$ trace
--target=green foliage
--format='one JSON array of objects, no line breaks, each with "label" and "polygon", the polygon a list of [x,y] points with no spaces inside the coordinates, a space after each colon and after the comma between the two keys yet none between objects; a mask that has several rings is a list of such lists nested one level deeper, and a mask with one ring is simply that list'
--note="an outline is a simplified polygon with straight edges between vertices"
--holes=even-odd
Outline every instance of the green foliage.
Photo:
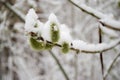
[{"label": "green foliage", "polygon": [[62,45],[62,48],[61,49],[63,53],[68,53],[70,48],[69,49],[69,44],[66,42],[65,41]]},{"label": "green foliage", "polygon": [[[52,42],[58,42],[58,41],[60,37],[59,29],[58,28],[55,23],[52,23],[51,26],[51,38]],[[55,30],[55,28],[56,28],[56,29]]]},{"label": "green foliage", "polygon": [[42,41],[40,42],[35,39],[31,37],[29,41],[30,41],[30,43],[31,47],[35,50],[43,50],[45,46],[44,42]]},{"label": "green foliage", "polygon": [[34,26],[36,29],[38,26],[37,22]]},{"label": "green foliage", "polygon": [[120,9],[120,0],[118,2],[118,6]]}]

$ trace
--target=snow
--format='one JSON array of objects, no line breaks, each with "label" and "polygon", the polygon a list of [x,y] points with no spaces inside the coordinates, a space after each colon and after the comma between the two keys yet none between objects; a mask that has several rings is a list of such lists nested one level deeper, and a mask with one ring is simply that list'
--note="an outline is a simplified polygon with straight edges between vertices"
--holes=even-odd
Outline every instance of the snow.
[{"label": "snow", "polygon": [[69,27],[64,24],[61,24],[60,29],[60,38],[59,42],[60,44],[64,42],[70,43],[68,44],[70,45],[72,41],[72,37],[70,33],[70,29],[68,28]]},{"label": "snow", "polygon": [[118,37],[118,34],[114,31],[110,29],[105,27],[100,24],[100,28],[102,31],[102,32],[111,37]]},{"label": "snow", "polygon": [[99,19],[101,19],[100,22],[104,24],[104,25],[109,27],[115,30],[120,30],[120,22],[113,19],[113,15],[111,14],[104,14],[96,10],[91,8],[92,7],[89,7],[84,4],[77,5],[77,3],[75,3],[80,9],[89,14]]},{"label": "snow", "polygon": [[41,21],[40,23],[40,20],[37,20],[37,24],[38,28],[37,27],[38,31],[38,36],[41,36],[42,34],[43,29],[44,25]]},{"label": "snow", "polygon": [[39,33],[40,36],[42,31],[43,26],[44,26],[42,22],[41,23],[39,19],[38,21],[38,17],[34,9],[30,9],[27,14],[25,18],[25,29],[26,33],[32,32],[37,33]]},{"label": "snow", "polygon": [[93,52],[106,50],[111,48],[115,46],[120,43],[120,39],[116,39],[118,40],[115,40],[108,44],[108,43],[92,44],[88,43],[81,40],[73,40],[72,44],[74,45],[72,47],[76,49],[78,49],[82,51],[82,50],[87,51]]},{"label": "snow", "polygon": [[42,37],[46,40],[51,41],[51,33],[50,28],[51,30],[51,24],[55,23],[53,24],[55,24],[54,28],[56,29],[54,30],[58,30],[60,26],[60,23],[59,23],[57,18],[54,13],[51,13],[49,17],[47,22],[45,24],[42,31]]},{"label": "snow", "polygon": [[100,18],[108,17],[108,16],[98,11],[93,9],[94,8],[89,7],[84,4],[81,4],[80,7],[86,11],[95,15],[96,16]]},{"label": "snow", "polygon": [[113,28],[119,29],[120,31],[120,22],[110,18],[104,18],[100,19],[100,21],[101,22],[107,25],[108,26],[109,26]]}]

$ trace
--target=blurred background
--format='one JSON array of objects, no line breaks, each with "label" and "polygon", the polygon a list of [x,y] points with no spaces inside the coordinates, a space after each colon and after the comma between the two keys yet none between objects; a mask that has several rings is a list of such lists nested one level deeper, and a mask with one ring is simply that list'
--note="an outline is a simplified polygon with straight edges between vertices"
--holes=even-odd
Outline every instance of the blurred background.
[{"label": "blurred background", "polygon": [[[72,35],[74,39],[78,39],[83,40],[89,43],[99,43],[98,28],[99,23],[97,19],[88,14],[83,12],[72,4],[67,0],[0,0],[0,80],[66,80],[66,79],[61,71],[61,70],[55,60],[48,51],[43,51],[37,52],[31,49],[27,41],[26,36],[24,33],[24,24],[25,24],[24,20],[25,16],[30,8],[34,8],[39,17],[39,21],[46,22],[50,13],[55,13],[60,23],[68,25],[68,26],[71,30],[71,35]],[[54,54],[57,58],[64,69],[69,78],[69,80],[102,80],[102,75],[99,54],[80,54],[76,55],[73,51],[68,54],[62,54],[59,50],[58,48],[53,48],[52,50]],[[79,4],[83,3],[105,14],[113,16],[116,20],[120,21],[120,1],[118,0],[72,0]],[[116,56],[120,51],[120,45],[119,45],[113,49],[108,51],[103,54],[104,68],[104,69],[105,74],[110,65]],[[111,68],[110,73],[106,76],[106,80],[120,80],[120,58],[118,57]],[[112,39],[114,39],[112,37],[105,34],[103,34],[103,42],[108,42]],[[116,32],[120,37],[120,32],[116,31]],[[15,14],[17,11],[18,15]]]}]

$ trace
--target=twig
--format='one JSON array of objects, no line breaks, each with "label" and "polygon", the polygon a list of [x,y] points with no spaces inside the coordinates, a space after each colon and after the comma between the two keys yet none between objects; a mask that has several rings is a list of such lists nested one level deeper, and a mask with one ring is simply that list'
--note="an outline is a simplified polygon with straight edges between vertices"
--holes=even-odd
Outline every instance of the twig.
[{"label": "twig", "polygon": [[[92,50],[91,51],[87,50],[84,50],[76,49],[72,47],[70,49],[78,53],[80,52],[83,53],[87,53],[94,54],[104,52],[109,50],[113,48],[119,44],[120,44],[120,39],[118,40],[117,40],[115,44],[111,46],[109,46],[105,48],[102,50],[94,50],[96,51]],[[61,47],[61,45],[57,43],[52,43],[54,42],[47,41],[47,43],[50,43],[55,45],[56,46]]]},{"label": "twig", "polygon": [[13,8],[8,2],[0,1],[2,4],[3,2],[3,5],[11,11],[18,17],[19,17],[20,20],[24,22],[25,20],[24,19],[24,15],[18,11],[18,10]]},{"label": "twig", "polygon": [[107,71],[106,70],[106,74],[104,76],[104,80],[106,80],[107,77],[113,67],[114,64],[117,60],[120,55],[120,53],[118,53],[110,65]]},{"label": "twig", "polygon": [[[104,76],[104,69],[103,56],[101,51],[100,56],[100,60],[102,73],[102,79]],[[98,30],[99,34],[99,43],[102,43],[102,32],[100,28],[100,27],[98,27],[99,31]],[[101,24],[99,25],[101,26]],[[103,78],[103,80],[104,80],[104,79]]]},{"label": "twig", "polygon": [[[92,16],[98,19],[103,19],[107,17],[110,17],[96,10],[92,9],[92,8],[82,4],[80,5],[77,4],[71,0],[68,0],[69,2],[73,4],[73,5],[77,7],[84,12],[91,15]],[[118,26],[109,24],[106,22],[99,21],[101,22],[101,24],[105,25],[104,26],[117,31],[120,31],[120,25],[116,25]],[[118,24],[120,24],[120,22],[116,21],[112,19],[111,23],[114,24],[114,22]]]},{"label": "twig", "polygon": [[70,80],[67,74],[60,63],[58,59],[50,49],[49,52],[56,62],[60,69],[66,79],[66,80]]},{"label": "twig", "polygon": [[75,69],[75,76],[74,80],[77,80],[78,78],[78,53],[76,53],[74,59],[75,57],[75,63],[74,61]]}]

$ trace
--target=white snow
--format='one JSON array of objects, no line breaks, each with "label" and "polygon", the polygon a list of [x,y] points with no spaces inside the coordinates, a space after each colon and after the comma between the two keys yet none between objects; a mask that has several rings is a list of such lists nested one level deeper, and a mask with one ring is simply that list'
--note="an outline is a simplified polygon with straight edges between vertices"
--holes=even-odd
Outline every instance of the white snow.
[{"label": "white snow", "polygon": [[40,20],[37,20],[37,24],[38,28],[37,27],[38,31],[38,36],[41,36],[42,34],[43,29],[44,25],[41,21],[40,23]]},{"label": "white snow", "polygon": [[[116,30],[120,30],[120,22],[113,19],[113,16],[110,14],[104,14],[92,8],[87,6],[88,5],[82,4],[81,5],[80,3],[79,8],[83,10],[87,13],[91,15],[93,15],[99,19],[101,19],[100,22],[106,25],[107,26],[108,26],[113,29],[114,28]],[[77,3],[76,2],[76,4],[77,4]]]},{"label": "white snow", "polygon": [[36,14],[34,9],[30,9],[27,14],[25,20],[25,30],[28,34],[29,32],[40,33],[41,35],[42,27],[43,27],[43,23],[42,22],[41,23],[39,19],[38,21],[38,17],[37,14]]},{"label": "white snow", "polygon": [[120,22],[110,18],[103,18],[99,21],[107,25],[108,26],[115,28],[120,30]]},{"label": "white snow", "polygon": [[89,7],[84,4],[81,4],[80,7],[86,11],[95,15],[96,16],[100,18],[108,17],[108,16],[98,11],[93,9],[94,8]]},{"label": "white snow", "polygon": [[100,29],[101,27],[102,32],[111,37],[118,37],[118,34],[114,31],[110,29],[105,27],[100,24]]},{"label": "white snow", "polygon": [[73,43],[73,48],[81,50],[93,52],[94,51],[102,51],[113,47],[120,43],[120,39],[116,39],[118,40],[115,40],[110,43],[104,43],[96,44],[92,44],[85,42],[81,40],[73,40],[72,45]]},{"label": "white snow", "polygon": [[61,24],[60,29],[60,38],[59,42],[60,44],[64,42],[70,43],[68,44],[70,45],[72,41],[72,37],[70,33],[70,29],[68,28],[69,27],[64,24]]},{"label": "white snow", "polygon": [[51,32],[50,34],[51,30],[50,32],[51,26],[51,24],[54,23],[56,25],[54,27],[57,31],[59,29],[60,25],[60,23],[59,23],[57,18],[54,13],[51,13],[49,17],[47,22],[45,24],[42,31],[42,37],[46,40],[51,41]]}]

